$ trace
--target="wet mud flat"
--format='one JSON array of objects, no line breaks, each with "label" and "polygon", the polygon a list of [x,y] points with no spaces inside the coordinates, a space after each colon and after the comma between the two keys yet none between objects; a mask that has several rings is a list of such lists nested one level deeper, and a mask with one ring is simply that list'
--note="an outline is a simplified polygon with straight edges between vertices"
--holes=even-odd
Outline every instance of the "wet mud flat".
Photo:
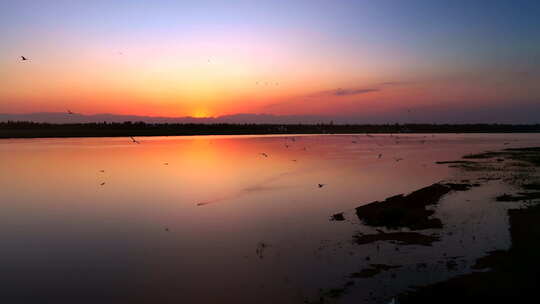
[{"label": "wet mud flat", "polygon": [[[468,269],[456,271],[462,265],[460,260],[463,256],[453,256],[443,253],[444,258],[436,262],[449,273],[456,273],[445,280],[425,285],[407,285],[404,291],[378,296],[370,292],[368,297],[356,297],[355,292],[364,281],[371,278],[383,277],[386,282],[396,279],[396,272],[407,266],[394,263],[385,264],[373,261],[369,255],[365,257],[364,268],[344,275],[343,285],[332,288],[322,289],[318,298],[305,303],[354,303],[358,300],[367,303],[374,303],[394,301],[398,303],[413,303],[452,302],[465,299],[486,300],[504,297],[531,297],[540,285],[540,225],[540,204],[540,148],[515,148],[464,156],[462,160],[441,161],[436,163],[459,169],[464,178],[448,181],[443,181],[430,185],[407,194],[401,194],[359,206],[352,211],[346,211],[330,215],[330,221],[357,224],[370,228],[369,232],[358,232],[351,236],[351,243],[361,246],[369,245],[376,246],[378,253],[380,247],[392,244],[395,251],[406,250],[410,247],[430,250],[431,246],[453,233],[443,229],[446,222],[437,217],[437,208],[440,201],[446,196],[455,193],[468,191],[494,181],[506,185],[513,191],[484,198],[492,204],[508,204],[507,213],[511,245],[508,250],[485,250],[485,256],[474,259]],[[416,270],[429,269],[428,263],[417,261]],[[476,235],[470,235],[469,238],[475,241]],[[467,251],[464,244],[460,244],[463,251]]]},{"label": "wet mud flat", "polygon": [[[495,301],[503,298],[520,299],[534,299],[540,286],[540,224],[540,205],[538,204],[540,196],[540,178],[538,174],[540,163],[540,147],[512,149],[465,156],[464,158],[481,160],[483,162],[471,165],[487,171],[498,170],[494,163],[506,162],[510,161],[508,166],[503,167],[504,173],[501,178],[516,187],[516,192],[503,194],[496,198],[496,202],[524,203],[508,210],[509,226],[512,245],[508,251],[493,251],[486,256],[477,260],[473,268],[479,271],[453,278],[449,280],[431,285],[419,287],[412,291],[399,295],[399,303],[431,303],[435,298],[437,302],[452,302],[469,299],[483,301]],[[466,169],[470,169],[471,164],[467,164]]]}]

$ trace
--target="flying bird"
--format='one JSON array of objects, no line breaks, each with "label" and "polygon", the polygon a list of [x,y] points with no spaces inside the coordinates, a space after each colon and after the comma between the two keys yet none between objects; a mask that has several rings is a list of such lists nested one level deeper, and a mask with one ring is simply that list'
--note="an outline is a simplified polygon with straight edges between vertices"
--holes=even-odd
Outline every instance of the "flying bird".
[{"label": "flying bird", "polygon": [[131,136],[130,137],[132,141],[133,142],[139,144],[141,143],[135,139]]},{"label": "flying bird", "polygon": [[326,185],[324,184],[318,184],[318,188],[321,188]]},{"label": "flying bird", "polygon": [[267,157],[269,156],[265,153],[261,153],[259,154],[265,157]]},{"label": "flying bird", "polygon": [[100,184],[101,186],[105,185],[105,182],[103,182]]},{"label": "flying bird", "polygon": [[378,156],[379,160],[382,156],[382,154],[379,154]]},{"label": "flying bird", "polygon": [[28,61],[29,59],[24,56],[19,56],[21,57],[21,61]]},{"label": "flying bird", "polygon": [[261,259],[265,258],[264,257],[264,251],[267,247],[271,246],[263,242],[259,242],[257,245],[256,251],[256,255]]},{"label": "flying bird", "polygon": [[168,165],[170,163],[165,162],[167,163],[164,163],[164,165]]}]

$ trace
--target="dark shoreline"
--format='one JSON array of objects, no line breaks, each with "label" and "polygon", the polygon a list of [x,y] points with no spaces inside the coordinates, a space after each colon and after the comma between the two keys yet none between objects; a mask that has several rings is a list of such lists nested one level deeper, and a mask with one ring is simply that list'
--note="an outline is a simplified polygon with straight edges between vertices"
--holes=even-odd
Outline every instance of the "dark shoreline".
[{"label": "dark shoreline", "polygon": [[[531,299],[536,297],[540,283],[540,246],[537,241],[540,237],[540,205],[536,199],[539,192],[530,192],[540,190],[540,179],[536,174],[540,166],[540,147],[532,147],[528,148],[517,148],[466,156],[463,158],[474,159],[486,159],[490,162],[494,162],[498,158],[503,158],[528,164],[528,168],[535,172],[520,176],[507,177],[510,184],[518,185],[520,197],[508,195],[514,200],[504,200],[510,202],[516,202],[529,203],[524,206],[517,205],[508,210],[509,228],[512,244],[508,251],[501,250],[489,252],[487,256],[478,259],[473,267],[474,270],[484,270],[458,276],[445,281],[425,286],[418,287],[397,297],[399,303],[454,303],[458,301],[471,300],[482,302],[516,299]],[[515,174],[510,168],[505,174]],[[486,163],[478,164],[479,168],[483,167]]]},{"label": "dark shoreline", "polygon": [[[420,286],[414,285],[394,295],[393,300],[387,299],[368,298],[370,302],[385,300],[392,303],[453,303],[472,300],[482,303],[506,299],[529,299],[534,297],[540,284],[540,224],[540,147],[529,147],[525,148],[512,148],[467,155],[456,161],[440,161],[435,163],[461,169],[463,173],[472,171],[476,174],[460,180],[462,183],[441,182],[430,185],[407,194],[396,195],[383,200],[364,204],[356,208],[354,214],[337,213],[331,216],[329,220],[339,222],[350,221],[356,217],[364,225],[375,229],[376,233],[357,233],[352,236],[352,242],[361,245],[379,242],[388,242],[400,246],[414,245],[429,246],[443,238],[442,233],[432,230],[444,228],[440,219],[433,217],[434,210],[424,208],[429,205],[436,206],[442,197],[452,191],[467,191],[474,187],[479,187],[491,180],[496,179],[514,187],[512,193],[486,199],[495,204],[505,203],[510,204],[507,212],[511,244],[509,250],[486,251],[485,256],[476,259],[468,273],[452,277],[446,280]],[[393,265],[373,264],[369,267],[345,276],[344,285],[322,290],[319,299],[308,303],[325,303],[329,300],[337,299],[350,292],[356,285],[355,280],[374,276],[404,266],[394,263]],[[445,261],[448,272],[456,268],[457,264],[451,256]],[[419,262],[416,267],[426,267],[427,263]],[[396,278],[396,274],[391,272],[391,278]],[[474,241],[475,236],[470,235]]]},{"label": "dark shoreline", "polygon": [[115,137],[138,136],[186,136],[209,135],[269,135],[292,134],[395,134],[402,133],[406,134],[461,133],[540,133],[540,124],[522,125],[496,124],[381,124],[377,125],[369,124],[241,124],[228,124],[224,123],[210,124],[176,124],[162,123],[156,124],[140,122],[109,123],[105,122],[101,123],[54,124],[48,123],[19,122],[9,121],[0,123],[0,138],[4,139],[11,138],[56,138],[79,137]]}]

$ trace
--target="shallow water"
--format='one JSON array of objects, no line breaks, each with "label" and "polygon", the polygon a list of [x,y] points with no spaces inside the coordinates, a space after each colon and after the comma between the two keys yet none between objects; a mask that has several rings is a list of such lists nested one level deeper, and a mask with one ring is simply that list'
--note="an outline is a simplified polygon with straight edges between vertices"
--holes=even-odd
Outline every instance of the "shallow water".
[{"label": "shallow water", "polygon": [[[373,230],[354,222],[330,222],[329,215],[396,194],[409,192],[444,179],[459,178],[462,172],[433,162],[458,159],[465,154],[505,148],[540,145],[540,134],[401,134],[397,136],[378,135],[141,137],[137,145],[128,138],[93,138],[0,140],[0,236],[1,244],[0,298],[15,303],[298,303],[319,299],[319,290],[342,286],[349,274],[373,263],[400,264],[401,268],[356,282],[351,292],[338,300],[345,303],[360,299],[368,301],[383,300],[413,284],[427,284],[467,270],[473,260],[490,250],[508,248],[509,242],[504,205],[495,206],[486,198],[505,187],[495,181],[470,192],[450,195],[442,200],[435,214],[444,221],[446,238],[430,247],[410,246],[397,252],[394,244],[382,243],[378,252],[373,245],[360,246],[350,243],[353,232]],[[457,269],[449,272],[441,262],[443,252],[449,256],[461,256]],[[479,241],[464,243],[463,236],[475,233]],[[428,261],[428,267],[418,272],[417,263]]]}]

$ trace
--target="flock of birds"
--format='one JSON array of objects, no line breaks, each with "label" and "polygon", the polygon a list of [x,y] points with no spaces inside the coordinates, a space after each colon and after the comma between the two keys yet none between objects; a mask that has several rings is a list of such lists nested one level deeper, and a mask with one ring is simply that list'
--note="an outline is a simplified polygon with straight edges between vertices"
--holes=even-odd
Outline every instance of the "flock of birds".
[{"label": "flock of birds", "polygon": [[[140,141],[139,141],[132,136],[130,136],[131,142],[136,144],[140,144]],[[267,153],[263,152],[262,152],[258,154],[268,159],[269,155]],[[325,184],[320,183],[316,185],[319,187],[317,188],[321,188],[325,186]],[[383,153],[379,153],[377,157],[379,159],[383,158]],[[403,160],[403,158],[394,158],[395,161],[398,162]],[[292,137],[290,138],[292,142],[296,142],[296,137]],[[370,134],[366,134],[367,137],[372,138],[374,137]],[[301,150],[305,151],[308,149],[304,146]],[[292,159],[291,161],[295,162],[299,161],[297,159]],[[73,112],[69,110],[68,109],[68,114],[73,114]],[[289,148],[289,144],[285,144],[285,148]],[[170,165],[167,162],[163,164],[166,165]],[[357,141],[352,141],[352,143],[357,143]],[[422,143],[426,142],[423,139]],[[104,170],[99,171],[104,173]],[[100,184],[104,186],[105,183]],[[392,134],[391,137],[395,137]],[[400,143],[397,140],[396,143]],[[356,134],[355,137],[357,137]]]},{"label": "flock of birds", "polygon": [[[374,136],[366,133],[366,137],[373,139],[374,142],[379,146],[384,146],[378,142],[374,140]],[[396,144],[399,144],[399,137],[392,134],[390,134],[390,137],[394,139]],[[260,155],[266,158],[270,157],[267,153],[261,152]],[[397,162],[404,160],[400,157],[396,157],[393,159]],[[384,156],[380,152],[377,156],[378,159],[380,159]],[[357,141],[352,139],[351,143],[356,144],[359,142]],[[285,148],[290,148],[290,145],[286,143],[287,144],[284,144]],[[295,137],[291,137],[291,141],[295,142],[296,138]],[[426,140],[421,140],[420,142],[421,144],[425,144]],[[304,146],[301,150],[305,151],[308,149]],[[358,135],[353,135],[353,137],[358,138]],[[298,162],[296,161],[298,160],[294,159],[291,161]],[[426,137],[425,135],[424,138]],[[321,187],[323,186],[318,186]]]},{"label": "flock of birds", "polygon": [[[266,81],[265,82],[261,82],[257,81],[256,84],[257,85],[261,84],[266,86],[271,85],[279,86],[279,82],[274,82],[274,83]],[[21,55],[19,59],[23,62],[31,61],[28,57]],[[132,136],[130,136],[131,142],[136,144],[140,144],[141,143]],[[68,115],[73,115],[77,113],[75,113],[69,109],[66,110],[66,111]],[[263,152],[259,154],[263,156],[263,157],[267,158],[270,156],[266,153]],[[319,189],[325,186],[325,184],[318,183],[320,184],[317,185]],[[395,158],[395,161],[398,162],[402,160],[402,158]],[[382,153],[378,153],[378,159],[382,158]],[[366,134],[367,137],[372,138],[374,137],[370,134]],[[291,139],[294,143],[297,139],[293,137]],[[304,146],[301,150],[305,151],[308,149]],[[102,182],[99,186],[104,186],[106,182]],[[285,144],[285,148],[291,147],[287,144]],[[351,142],[355,144],[358,142],[355,140]],[[297,162],[297,160],[293,158],[292,162]],[[164,230],[169,231],[169,227]],[[208,59],[208,63],[210,63],[210,59]],[[164,165],[168,165],[168,163],[164,163]],[[104,173],[104,170],[99,171]]]},{"label": "flock of birds", "polygon": [[[129,136],[130,139],[132,143],[136,144],[140,144],[141,142],[133,137],[134,136]],[[268,153],[262,152],[258,154],[262,156],[263,157],[267,158],[269,157]],[[323,183],[318,183],[316,188],[322,188],[327,185]],[[291,140],[292,142],[296,142],[296,138],[295,137],[291,137],[286,140]],[[377,155],[378,160],[379,158],[380,160],[383,156],[382,152]],[[398,162],[404,159],[402,158],[395,158],[393,159],[397,162]],[[366,133],[366,137],[371,138],[373,138],[373,135],[367,134]],[[72,115],[73,114],[75,113],[71,112],[73,111],[67,110],[68,114]],[[166,226],[165,231],[169,232],[171,228],[167,227]],[[101,181],[100,186],[104,186],[106,183]],[[307,149],[308,148],[304,147],[300,150],[306,151]],[[297,159],[292,159],[291,161],[295,162],[299,161]],[[289,144],[285,144],[285,148],[289,148]],[[162,164],[165,165],[170,165],[168,164],[170,163],[166,162]],[[98,172],[104,173],[105,171],[106,170],[101,170]],[[352,143],[357,143],[357,141],[352,141]],[[203,205],[205,204],[197,204],[197,206]],[[358,137],[358,135],[353,135],[354,137]],[[392,138],[395,135],[391,135]],[[400,143],[397,140],[396,143]],[[379,146],[380,144],[376,142]]]}]

